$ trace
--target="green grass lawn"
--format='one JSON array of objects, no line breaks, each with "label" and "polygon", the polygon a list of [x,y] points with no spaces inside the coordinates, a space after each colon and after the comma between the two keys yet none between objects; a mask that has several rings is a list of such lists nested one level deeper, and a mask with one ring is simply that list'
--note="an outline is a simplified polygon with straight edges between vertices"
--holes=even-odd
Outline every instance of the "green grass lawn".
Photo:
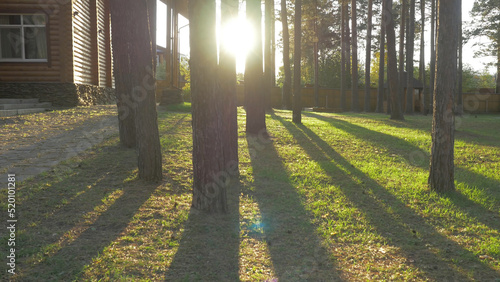
[{"label": "green grass lawn", "polygon": [[[136,179],[135,150],[120,148],[117,137],[108,140],[83,156],[55,168],[64,167],[64,173],[48,173],[18,185],[18,211],[20,228],[17,236],[18,274],[14,278],[20,281],[78,280],[159,281],[274,281],[394,280],[399,281],[500,281],[500,116],[465,116],[458,119],[455,146],[455,175],[457,192],[443,194],[432,193],[427,186],[430,145],[431,117],[407,116],[405,121],[391,121],[383,114],[338,114],[303,112],[303,125],[292,124],[290,111],[274,110],[267,115],[268,139],[245,135],[245,111],[239,110],[239,140],[240,178],[232,179],[228,197],[231,213],[224,215],[207,215],[191,209],[192,166],[191,161],[191,115],[185,106],[163,109],[158,113],[164,164],[164,181],[156,184],[146,183]],[[4,253],[7,243],[6,230],[1,229],[0,249]],[[0,198],[4,212],[6,194],[3,189]],[[4,262],[0,279],[7,278]]]}]

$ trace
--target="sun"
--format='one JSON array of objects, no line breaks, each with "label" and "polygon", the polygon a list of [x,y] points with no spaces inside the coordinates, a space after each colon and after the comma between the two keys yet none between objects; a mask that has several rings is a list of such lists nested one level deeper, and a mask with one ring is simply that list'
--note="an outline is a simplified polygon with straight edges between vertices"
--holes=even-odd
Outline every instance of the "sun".
[{"label": "sun", "polygon": [[227,24],[221,27],[221,45],[232,53],[233,53],[237,61],[244,62],[247,54],[255,44],[255,39],[254,41],[255,34],[254,30],[252,26],[244,17],[239,17],[232,20]]}]

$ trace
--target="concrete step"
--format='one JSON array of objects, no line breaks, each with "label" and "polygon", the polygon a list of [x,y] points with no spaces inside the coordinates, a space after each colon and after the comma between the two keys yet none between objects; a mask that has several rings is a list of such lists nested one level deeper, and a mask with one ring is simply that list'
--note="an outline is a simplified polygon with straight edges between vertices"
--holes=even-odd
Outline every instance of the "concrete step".
[{"label": "concrete step", "polygon": [[0,110],[22,109],[33,108],[47,108],[52,106],[53,105],[49,102],[46,102],[42,103],[32,103],[12,104],[1,104],[0,102]]},{"label": "concrete step", "polygon": [[34,104],[39,103],[39,99],[35,98],[31,99],[13,99],[1,98],[0,100],[0,104]]},{"label": "concrete step", "polygon": [[48,110],[45,108],[29,108],[27,109],[18,109],[4,110],[0,110],[0,117],[5,117],[19,115],[27,114],[44,112]]}]

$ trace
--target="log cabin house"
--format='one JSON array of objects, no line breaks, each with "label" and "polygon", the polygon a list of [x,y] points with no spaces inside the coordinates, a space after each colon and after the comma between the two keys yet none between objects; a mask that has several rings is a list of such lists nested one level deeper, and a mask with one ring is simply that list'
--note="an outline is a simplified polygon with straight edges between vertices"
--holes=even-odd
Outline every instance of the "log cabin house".
[{"label": "log cabin house", "polygon": [[64,106],[87,105],[114,101],[112,67],[112,61],[109,5],[107,0],[1,0],[0,5],[0,98],[38,98],[42,101],[51,102],[55,105]]},{"label": "log cabin house", "polygon": [[[0,98],[36,98],[44,102],[49,102],[57,106],[67,106],[88,105],[114,102],[114,89],[109,0],[1,0],[0,5]],[[168,44],[168,54],[177,54],[177,27],[177,13],[187,16],[187,0],[162,0],[168,7],[169,12],[166,20]],[[171,70],[167,74],[172,82],[171,86],[175,86],[178,64],[174,55],[168,61]]]}]

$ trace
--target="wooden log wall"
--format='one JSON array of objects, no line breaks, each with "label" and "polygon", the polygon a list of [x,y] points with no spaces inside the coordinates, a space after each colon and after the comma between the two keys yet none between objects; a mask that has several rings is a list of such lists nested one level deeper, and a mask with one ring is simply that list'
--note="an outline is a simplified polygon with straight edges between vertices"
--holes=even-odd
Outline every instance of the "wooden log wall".
[{"label": "wooden log wall", "polygon": [[96,78],[97,76],[94,72],[95,70],[93,65],[97,61],[97,57],[93,57],[96,53],[96,47],[93,38],[95,38],[95,23],[92,23],[93,14],[97,11],[91,7],[91,0],[75,0],[73,3],[73,36],[74,70],[74,83],[93,84],[97,84]]},{"label": "wooden log wall", "polygon": [[70,82],[73,76],[67,74],[72,74],[71,33],[71,1],[49,1],[27,0],[2,0],[0,3],[0,12],[7,14],[45,14],[48,20],[46,25],[48,50],[48,58],[47,62],[0,62],[0,81],[17,82]]},{"label": "wooden log wall", "polygon": [[113,83],[109,4],[107,0],[0,0],[0,12],[7,14],[44,14],[47,18],[47,43],[48,57],[47,62],[0,62],[0,81],[11,82],[47,82],[76,83],[96,85],[103,87],[112,87]]}]

